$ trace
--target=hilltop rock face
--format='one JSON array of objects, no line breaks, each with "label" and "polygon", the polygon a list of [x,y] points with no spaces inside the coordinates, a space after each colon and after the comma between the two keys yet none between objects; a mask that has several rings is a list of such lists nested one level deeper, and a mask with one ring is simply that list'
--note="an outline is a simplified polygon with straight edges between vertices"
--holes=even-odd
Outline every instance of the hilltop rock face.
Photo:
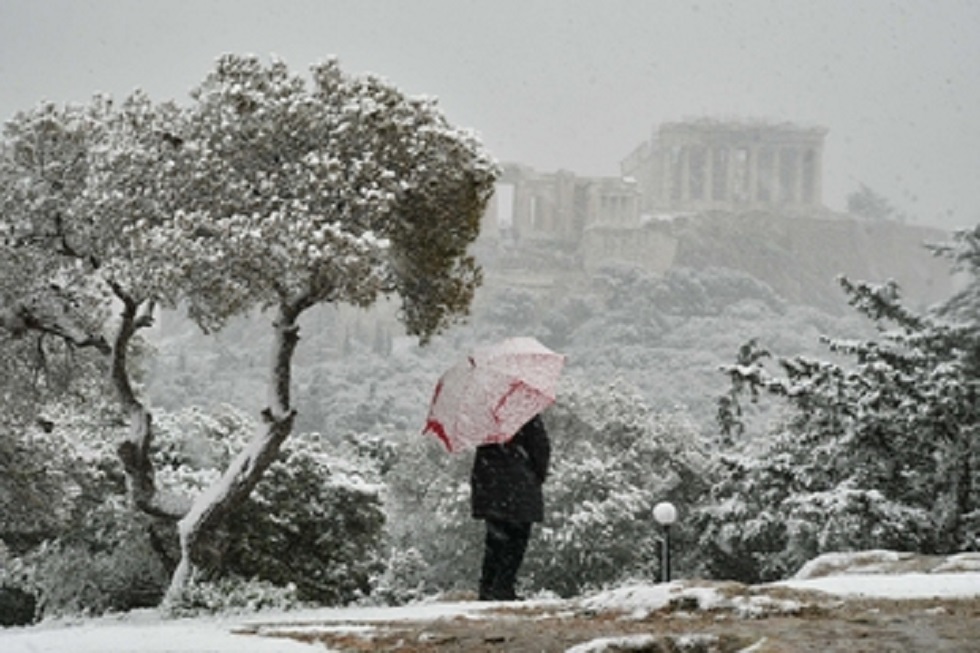
[{"label": "hilltop rock face", "polygon": [[823,209],[806,211],[717,211],[650,216],[639,225],[591,226],[576,243],[528,238],[482,242],[477,255],[486,272],[489,287],[518,287],[543,294],[562,286],[585,284],[603,267],[613,265],[635,266],[657,276],[678,268],[696,269],[717,268],[736,270],[761,280],[789,303],[813,306],[834,315],[851,312],[837,279],[841,274],[853,281],[881,283],[894,279],[909,309],[921,311],[952,296],[955,280],[948,260],[934,256],[925,244],[949,242],[951,234],[941,229],[898,222],[859,220],[847,215]]},{"label": "hilltop rock face", "polygon": [[948,241],[950,235],[942,230],[893,222],[866,222],[846,218],[787,216],[762,212],[745,214],[715,213],[677,219],[659,226],[677,240],[677,248],[671,267],[722,267],[743,271],[765,282],[789,302],[814,305],[837,315],[848,309],[836,278],[842,274],[855,281],[883,282],[894,279],[911,307],[921,309],[947,298],[952,291],[952,277],[948,262],[931,254],[924,244]]}]

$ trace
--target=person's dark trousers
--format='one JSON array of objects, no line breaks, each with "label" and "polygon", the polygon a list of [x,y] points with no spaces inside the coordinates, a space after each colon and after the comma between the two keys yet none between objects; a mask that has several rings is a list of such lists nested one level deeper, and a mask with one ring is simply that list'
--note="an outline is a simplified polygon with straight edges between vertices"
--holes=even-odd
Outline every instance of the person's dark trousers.
[{"label": "person's dark trousers", "polygon": [[531,523],[519,523],[487,519],[484,555],[479,593],[480,600],[513,600],[517,598],[515,590],[516,579],[526,551],[531,531]]}]

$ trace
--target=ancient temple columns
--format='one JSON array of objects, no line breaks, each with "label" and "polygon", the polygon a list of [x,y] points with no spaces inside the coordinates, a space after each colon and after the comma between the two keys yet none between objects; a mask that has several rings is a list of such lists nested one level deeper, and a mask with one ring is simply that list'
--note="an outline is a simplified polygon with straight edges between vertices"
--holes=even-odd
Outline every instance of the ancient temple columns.
[{"label": "ancient temple columns", "polygon": [[812,206],[820,204],[822,187],[821,172],[822,143],[826,130],[819,128],[801,128],[785,124],[776,125],[728,123],[703,121],[662,125],[650,151],[658,153],[660,180],[655,187],[661,191],[661,200],[666,207],[697,209],[735,209],[756,206]]}]

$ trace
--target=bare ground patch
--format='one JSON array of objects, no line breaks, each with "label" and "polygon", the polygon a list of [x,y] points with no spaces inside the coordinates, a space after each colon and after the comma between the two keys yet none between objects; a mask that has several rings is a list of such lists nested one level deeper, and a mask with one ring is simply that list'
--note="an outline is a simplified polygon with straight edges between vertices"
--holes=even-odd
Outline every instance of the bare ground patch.
[{"label": "bare ground patch", "polygon": [[574,603],[546,607],[514,605],[469,616],[421,622],[382,622],[309,625],[256,627],[255,635],[324,643],[326,649],[348,653],[398,651],[413,653],[449,653],[518,652],[563,653],[574,646],[604,638],[635,637],[617,648],[608,643],[602,651],[721,653],[917,653],[980,653],[980,599],[954,599],[892,600],[836,597],[781,588],[768,588],[765,593],[772,599],[773,610],[761,609],[753,613],[739,610],[739,597],[758,597],[760,592],[733,583],[718,589],[736,600],[719,609],[704,609],[695,602],[683,599],[643,616],[576,609]]}]

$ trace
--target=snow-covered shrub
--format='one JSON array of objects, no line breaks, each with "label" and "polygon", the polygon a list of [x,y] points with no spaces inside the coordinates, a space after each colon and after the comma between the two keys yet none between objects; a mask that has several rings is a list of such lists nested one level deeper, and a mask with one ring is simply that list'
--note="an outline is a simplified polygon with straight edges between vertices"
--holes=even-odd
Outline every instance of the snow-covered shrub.
[{"label": "snow-covered shrub", "polygon": [[372,602],[390,605],[401,605],[422,599],[426,592],[426,574],[428,566],[422,554],[417,548],[409,546],[408,548],[389,547],[389,556],[382,573],[372,580],[373,591],[370,598]]},{"label": "snow-covered shrub", "polygon": [[0,537],[13,554],[19,554],[70,528],[70,524],[87,508],[98,503],[122,483],[122,476],[113,470],[114,454],[110,446],[114,432],[114,416],[101,401],[74,402],[66,400],[37,407],[40,415],[34,422],[14,428],[4,434],[0,462]]},{"label": "snow-covered shrub", "polygon": [[[52,407],[44,414],[55,425],[48,430],[37,428],[23,436],[31,451],[44,453],[43,489],[49,504],[35,507],[47,539],[4,553],[0,584],[36,596],[38,617],[100,613],[157,605],[168,585],[178,552],[174,525],[155,520],[134,509],[127,499],[124,481],[113,446],[124,426],[106,406]],[[311,435],[294,436],[234,519],[217,535],[211,580],[219,583],[222,577],[255,578],[286,588],[295,599],[332,603],[347,601],[369,592],[369,579],[378,573],[384,516],[372,466]],[[251,434],[254,423],[237,409],[226,407],[210,412],[192,408],[178,413],[158,411],[154,452],[159,486],[192,496],[208,486]],[[219,605],[199,598],[192,604]],[[248,605],[240,596],[239,608]]]},{"label": "snow-covered shrub", "polygon": [[[779,509],[791,490],[790,485],[798,470],[794,458],[774,448],[761,457],[728,455],[719,458],[718,481],[711,489],[708,501],[693,512],[691,520],[698,534],[697,547],[699,552],[698,575],[719,579],[729,579],[752,583],[783,578],[798,567],[797,560],[805,561],[816,553],[814,549],[794,550],[789,548],[789,527]],[[804,538],[803,544],[812,545],[812,541]]]},{"label": "snow-covered shrub", "polygon": [[280,586],[266,581],[256,580],[245,580],[231,575],[211,582],[194,579],[183,588],[180,593],[169,597],[164,607],[167,614],[176,617],[188,617],[206,614],[237,613],[250,613],[262,610],[288,610],[303,606],[297,596],[296,588],[292,585]]},{"label": "snow-covered shrub", "polygon": [[44,415],[50,426],[32,429],[23,435],[22,443],[32,451],[44,454],[44,476],[38,487],[48,499],[47,506],[35,506],[33,511],[45,526],[46,538],[35,545],[22,549],[4,566],[18,577],[10,583],[36,596],[38,617],[86,613],[93,614],[152,605],[159,601],[167,580],[166,568],[154,547],[155,532],[152,520],[132,509],[125,499],[125,488],[112,445],[120,427],[112,412],[103,403],[95,402],[84,406],[65,404],[47,406]]},{"label": "snow-covered shrub", "polygon": [[73,528],[31,550],[17,559],[18,580],[11,584],[36,596],[38,617],[46,617],[82,614],[93,615],[155,605],[161,599],[169,575],[153,546],[151,528],[147,518],[110,499],[105,504],[85,513]]},{"label": "snow-covered shrub", "polygon": [[815,550],[820,553],[838,551],[852,551],[876,549],[921,550],[927,545],[933,525],[930,514],[924,510],[887,500],[880,491],[857,489],[844,484],[828,491],[794,495],[785,501],[781,510],[786,516],[789,543],[794,548]]},{"label": "snow-covered shrub", "polygon": [[148,519],[126,507],[123,502],[111,500],[88,514],[86,522],[77,529],[45,544],[27,557],[33,565],[32,584],[39,598],[38,609],[44,617],[84,614],[96,615],[111,611],[122,611],[155,605],[160,601],[169,576],[162,562],[152,546]]},{"label": "snow-covered shrub", "polygon": [[[558,404],[547,412],[546,420],[553,443],[552,472],[545,486],[546,521],[535,529],[521,576],[529,590],[546,589],[567,597],[634,578],[656,579],[659,575],[662,530],[652,517],[652,507],[661,501],[670,500],[677,505],[683,515],[707,487],[707,457],[700,448],[698,432],[683,413],[663,414],[650,411],[641,398],[627,387],[615,385],[606,388],[574,387],[570,382],[563,390]],[[672,530],[675,552],[675,568],[682,569],[689,564],[688,530],[684,518]]]},{"label": "snow-covered shrub", "polygon": [[717,579],[730,579],[751,583],[783,578],[796,567],[796,559],[806,555],[787,549],[786,527],[778,515],[763,511],[752,517],[744,516],[745,511],[729,504],[714,507],[711,513],[700,513],[695,521],[702,526],[701,536],[697,545],[699,552],[699,575]]},{"label": "snow-covered shrub", "polygon": [[371,592],[370,580],[382,567],[381,542],[385,518],[382,511],[378,485],[370,480],[368,471],[355,460],[346,460],[327,452],[319,438],[301,434],[288,442],[281,458],[272,465],[229,526],[229,547],[224,560],[226,570],[235,574],[253,576],[281,586],[293,585],[300,600],[330,605],[347,603]]},{"label": "snow-covered shrub", "polygon": [[[379,571],[384,517],[372,462],[361,458],[357,452],[336,442],[328,442],[316,434],[297,434],[286,441],[279,458],[271,465],[249,497],[215,538],[211,577],[229,576],[259,579],[282,587],[292,585],[299,600],[328,604],[346,603],[370,592],[370,578]],[[228,406],[212,412],[190,409],[158,418],[158,467],[161,478],[188,493],[200,491],[215,480],[255,428],[251,418]]]},{"label": "snow-covered shrub", "polygon": [[778,580],[789,576],[808,560],[826,552],[887,548],[902,550],[927,549],[934,523],[927,511],[887,499],[880,491],[859,488],[850,476],[840,482],[820,473],[822,448],[807,449],[791,447],[784,441],[757,457],[727,457],[723,459],[724,472],[720,481],[712,490],[711,500],[694,512],[693,518],[698,534],[700,573],[708,577],[752,583]]}]

